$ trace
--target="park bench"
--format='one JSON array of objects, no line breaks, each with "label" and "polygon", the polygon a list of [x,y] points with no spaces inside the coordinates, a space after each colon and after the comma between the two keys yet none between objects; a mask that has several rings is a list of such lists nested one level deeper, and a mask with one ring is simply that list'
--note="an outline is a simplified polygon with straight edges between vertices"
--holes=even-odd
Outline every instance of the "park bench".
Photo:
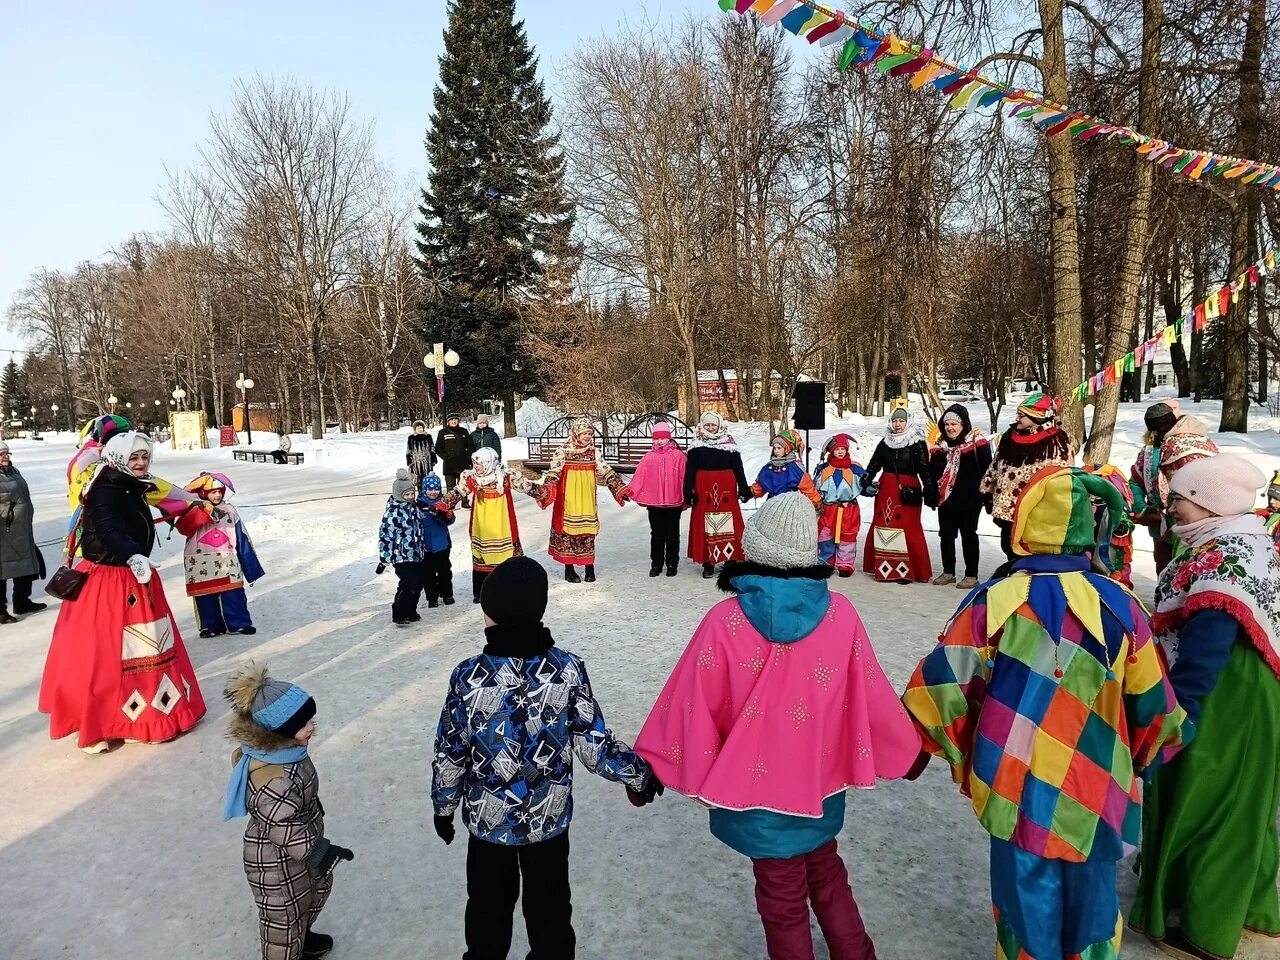
[{"label": "park bench", "polygon": [[[233,453],[233,459],[239,461],[270,463],[274,462],[273,452],[254,450],[235,449]],[[284,454],[287,463],[299,465],[304,462],[305,454],[301,452],[292,452]]]},{"label": "park bench", "polygon": [[[694,431],[676,416],[664,413],[648,413],[631,420],[616,434],[608,437],[596,436],[596,443],[601,452],[601,458],[619,473],[630,474],[634,472],[643,456],[652,448],[652,425],[659,421],[665,421],[672,426],[673,441],[683,449],[688,449],[694,439]],[[565,416],[551,422],[538,437],[528,439],[528,455],[522,466],[535,470],[547,470],[555,453],[567,440],[571,424],[578,417]]]}]

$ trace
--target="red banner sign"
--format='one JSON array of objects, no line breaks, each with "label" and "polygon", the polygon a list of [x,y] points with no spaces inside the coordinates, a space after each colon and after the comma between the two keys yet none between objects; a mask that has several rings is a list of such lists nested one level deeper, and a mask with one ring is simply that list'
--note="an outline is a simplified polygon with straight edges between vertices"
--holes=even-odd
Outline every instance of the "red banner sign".
[{"label": "red banner sign", "polygon": [[237,445],[237,434],[231,426],[222,426],[220,429],[220,447],[227,447]]},{"label": "red banner sign", "polygon": [[732,380],[726,381],[723,386],[719,380],[699,383],[699,396],[700,402],[712,402],[737,399],[737,382]]}]

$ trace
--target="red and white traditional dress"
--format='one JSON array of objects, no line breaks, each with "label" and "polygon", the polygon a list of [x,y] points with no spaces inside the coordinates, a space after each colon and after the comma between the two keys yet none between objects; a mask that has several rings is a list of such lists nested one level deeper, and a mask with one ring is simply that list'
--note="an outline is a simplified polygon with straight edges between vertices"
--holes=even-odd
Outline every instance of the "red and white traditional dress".
[{"label": "red and white traditional dress", "polygon": [[597,480],[604,483],[620,506],[626,502],[626,484],[609,465],[602,461],[595,443],[594,429],[590,421],[583,419],[573,423],[569,438],[553,457],[551,465],[540,481],[528,484],[528,491],[543,509],[553,507],[548,553],[555,562],[570,566],[586,566],[595,564],[595,543],[600,527],[597,493]]},{"label": "red and white traditional dress", "polygon": [[47,657],[39,695],[39,710],[50,715],[50,736],[56,740],[76,732],[81,748],[112,740],[165,742],[194,727],[207,710],[195,673],[168,604],[160,575],[154,572],[147,583],[140,583],[128,565],[130,556],[148,557],[154,545],[153,519],[145,498],[155,487],[149,478],[138,478],[124,469],[131,451],[151,444],[143,435],[128,433],[115,436],[104,447],[103,460],[85,492],[80,546],[83,557],[75,566],[88,577],[76,600],[62,602]]},{"label": "red and white traditional dress", "polygon": [[887,431],[867,466],[864,489],[879,477],[879,488],[876,494],[863,556],[863,569],[880,581],[902,582],[906,581],[927,582],[932,578],[931,561],[921,522],[923,504],[937,505],[936,485],[930,471],[928,446],[918,426],[910,421],[907,430],[899,435]]},{"label": "red and white traditional dress", "polygon": [[[740,504],[751,498],[751,489],[746,479],[740,452],[717,414],[708,411],[699,422],[696,441],[688,452],[685,479],[685,499],[692,507],[688,548],[688,558],[705,566],[712,566],[743,558],[741,540],[744,525]],[[712,433],[706,428],[713,422],[719,429]]]}]

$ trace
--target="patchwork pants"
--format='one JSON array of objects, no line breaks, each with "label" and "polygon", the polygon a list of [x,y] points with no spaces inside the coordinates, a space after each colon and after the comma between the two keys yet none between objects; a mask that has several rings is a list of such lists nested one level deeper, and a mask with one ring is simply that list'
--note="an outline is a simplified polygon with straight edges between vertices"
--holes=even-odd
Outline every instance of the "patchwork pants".
[{"label": "patchwork pants", "polygon": [[203,630],[212,630],[219,633],[233,632],[253,625],[248,607],[246,593],[242,587],[219,593],[194,597],[197,616],[198,629]]},{"label": "patchwork pants", "polygon": [[1119,960],[1123,926],[1116,885],[1116,862],[1111,860],[1086,861],[1082,863],[1042,858],[1004,841],[992,837],[990,865],[993,909],[996,925],[997,943],[995,955],[998,960]]},{"label": "patchwork pants", "polygon": [[824,539],[820,536],[818,544],[820,560],[824,564],[846,570],[851,570],[855,567],[857,544],[856,538],[837,544],[834,536]]},{"label": "patchwork pants", "polygon": [[291,865],[288,869],[265,869],[246,862],[245,870],[258,910],[262,960],[300,960],[306,936],[322,910],[331,892],[332,874],[319,879],[313,877],[302,864]]},{"label": "patchwork pants", "polygon": [[[522,845],[504,845],[469,837],[466,871],[468,898],[465,913],[466,960],[506,960],[511,945],[514,911],[517,900],[521,900],[530,950],[526,960],[574,960],[576,938],[571,922],[571,891],[569,879],[569,839],[567,830],[551,839]],[[525,883],[521,896],[521,878]]]},{"label": "patchwork pants", "polygon": [[810,853],[786,859],[756,859],[752,861],[756,884],[757,908],[764,926],[768,957],[772,960],[813,960],[814,952],[810,924],[811,905],[828,946],[831,960],[876,960],[874,945],[865,928],[849,884],[847,872],[833,839]]}]

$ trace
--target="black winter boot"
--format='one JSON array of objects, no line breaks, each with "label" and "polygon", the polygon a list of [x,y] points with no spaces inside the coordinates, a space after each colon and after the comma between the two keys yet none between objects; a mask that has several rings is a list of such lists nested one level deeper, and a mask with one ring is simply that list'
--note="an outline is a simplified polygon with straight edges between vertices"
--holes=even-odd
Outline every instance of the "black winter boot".
[{"label": "black winter boot", "polygon": [[677,563],[669,563],[666,568],[666,577],[673,577],[677,575]]},{"label": "black winter boot", "polygon": [[702,576],[705,579],[712,579],[714,576],[714,565],[710,564],[704,564]]},{"label": "black winter boot", "polygon": [[662,571],[662,567],[659,563],[659,565],[651,566],[649,573],[650,578],[655,578],[661,575]]},{"label": "black winter boot", "polygon": [[0,608],[0,624],[9,624],[18,622],[18,619],[10,614],[6,608]]},{"label": "black winter boot", "polygon": [[304,941],[302,956],[303,960],[316,960],[329,954],[333,947],[333,937],[308,931]]},{"label": "black winter boot", "polygon": [[596,578],[594,565],[585,565],[585,572],[584,581],[588,583],[592,583],[596,582]]},{"label": "black winter boot", "polygon": [[566,564],[565,567],[565,581],[571,583],[580,583],[581,579],[574,566]]}]

